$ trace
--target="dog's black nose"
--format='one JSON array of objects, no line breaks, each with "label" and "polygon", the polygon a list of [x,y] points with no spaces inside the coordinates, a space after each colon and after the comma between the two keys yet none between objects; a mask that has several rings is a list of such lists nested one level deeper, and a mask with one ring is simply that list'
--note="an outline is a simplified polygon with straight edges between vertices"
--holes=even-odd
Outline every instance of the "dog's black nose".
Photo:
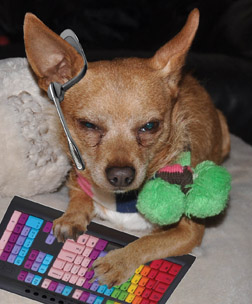
[{"label": "dog's black nose", "polygon": [[106,169],[106,172],[107,178],[110,183],[111,184],[116,187],[126,187],[130,185],[133,181],[135,176],[135,169],[131,167],[110,167]]}]

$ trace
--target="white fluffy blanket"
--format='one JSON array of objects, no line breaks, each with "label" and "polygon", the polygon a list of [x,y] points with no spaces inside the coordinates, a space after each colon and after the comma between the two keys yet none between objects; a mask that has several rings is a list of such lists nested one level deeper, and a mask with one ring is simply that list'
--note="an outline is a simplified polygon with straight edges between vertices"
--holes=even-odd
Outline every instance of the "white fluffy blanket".
[{"label": "white fluffy blanket", "polygon": [[[209,222],[202,245],[193,252],[197,257],[196,261],[167,302],[173,304],[248,304],[252,303],[252,199],[252,147],[246,144],[238,138],[232,136],[232,151],[230,157],[224,165],[230,172],[233,177],[230,203],[225,215]],[[17,194],[23,191],[22,179],[27,179],[22,172],[36,172],[35,176],[29,176],[32,186],[35,178],[37,187],[36,191],[25,184],[26,196],[47,191],[47,193],[32,197],[33,200],[58,209],[66,210],[68,199],[66,186],[56,193],[48,193],[59,186],[68,169],[68,165],[61,150],[57,150],[57,145],[48,146],[49,151],[54,155],[50,160],[43,160],[43,154],[47,148],[41,147],[42,159],[33,158],[30,144],[36,142],[44,128],[51,120],[50,116],[54,110],[49,103],[45,108],[44,102],[36,100],[36,107],[42,107],[43,111],[48,111],[48,120],[36,122],[41,118],[35,108],[36,119],[32,120],[34,124],[34,135],[30,142],[29,136],[24,136],[26,129],[24,123],[22,128],[16,128],[13,134],[9,133],[11,128],[11,121],[0,121],[6,125],[6,135],[0,128],[1,141],[0,162],[1,166],[0,185],[6,185],[6,187],[1,186],[0,191],[4,191],[7,196],[9,187],[9,196],[0,198],[0,220],[1,220],[12,198],[13,190],[16,186]],[[15,119],[18,111],[25,111],[25,104],[30,102],[30,95],[24,92],[20,94],[19,88],[22,77],[12,81],[14,97],[9,98],[17,105],[17,110],[8,108],[0,104],[0,111],[7,111],[5,115],[10,115],[10,111]],[[23,304],[34,303],[34,301],[0,290],[0,304],[12,304],[16,303]],[[53,176],[52,170],[58,170],[59,166],[63,166],[57,178],[41,181],[41,176]],[[13,151],[11,157],[13,163],[8,162],[10,155],[1,152],[6,150],[6,145],[10,145]],[[20,159],[20,154],[26,155],[33,161],[26,165],[25,159]],[[4,89],[1,83],[5,80],[1,73],[0,78],[0,93],[3,94]],[[38,169],[45,170],[46,164],[50,165],[48,171],[36,173]],[[48,189],[40,189],[41,184],[45,186],[52,184]],[[15,172],[20,171],[12,177],[11,165]],[[24,153],[16,148],[23,145]],[[31,92],[28,88],[21,91]],[[42,124],[42,130],[38,131]],[[40,168],[40,162],[44,162]],[[26,63],[23,60],[24,68]],[[15,138],[16,142],[10,139]]]}]

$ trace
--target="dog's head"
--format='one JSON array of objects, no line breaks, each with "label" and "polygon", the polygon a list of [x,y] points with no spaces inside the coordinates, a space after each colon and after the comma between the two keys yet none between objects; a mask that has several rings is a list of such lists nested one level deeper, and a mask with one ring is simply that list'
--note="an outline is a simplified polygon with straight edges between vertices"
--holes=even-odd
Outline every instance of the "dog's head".
[{"label": "dog's head", "polygon": [[[127,191],[139,188],[146,178],[153,174],[154,168],[162,164],[162,157],[169,152],[169,140],[172,130],[172,112],[176,98],[179,92],[179,82],[181,78],[181,71],[186,55],[191,44],[198,26],[199,13],[196,9],[191,12],[183,29],[170,41],[157,51],[153,57],[148,59],[131,58],[108,61],[91,62],[84,78],[67,92],[61,106],[71,133],[80,150],[86,165],[86,170],[92,182],[101,188],[110,191]],[[81,69],[83,65],[82,59],[75,49],[48,28],[32,14],[26,14],[24,26],[24,35],[26,51],[29,62],[38,79],[39,86],[46,91],[50,83],[54,81],[63,83],[74,77]]]}]

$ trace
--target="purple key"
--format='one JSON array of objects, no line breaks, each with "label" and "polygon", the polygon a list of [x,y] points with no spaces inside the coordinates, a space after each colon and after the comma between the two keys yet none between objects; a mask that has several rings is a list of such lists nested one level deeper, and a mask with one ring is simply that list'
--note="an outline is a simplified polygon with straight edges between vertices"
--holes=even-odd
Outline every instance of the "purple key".
[{"label": "purple key", "polygon": [[16,254],[11,253],[8,258],[7,261],[10,263],[14,263],[15,260],[17,256]]},{"label": "purple key", "polygon": [[14,229],[14,233],[20,234],[24,226],[24,225],[19,224],[17,223]]},{"label": "purple key", "polygon": [[33,263],[33,261],[28,259],[25,263],[24,266],[24,268],[29,269],[32,267]]},{"label": "purple key", "polygon": [[93,264],[95,261],[96,260],[91,260],[89,264],[88,263],[88,268],[91,268]]},{"label": "purple key", "polygon": [[14,243],[16,243],[17,239],[18,239],[19,235],[13,232],[10,236],[9,241],[9,242]]},{"label": "purple key", "polygon": [[100,251],[93,249],[89,256],[89,259],[90,257],[93,261],[94,260],[99,256],[100,252]]},{"label": "purple key", "polygon": [[65,287],[65,285],[64,285],[60,283],[59,283],[56,289],[55,290],[56,293],[62,293],[62,292]]},{"label": "purple key", "polygon": [[18,238],[17,242],[15,243],[18,245],[22,246],[26,238],[25,236],[20,235]]},{"label": "purple key", "polygon": [[103,251],[101,251],[99,255],[99,257],[103,257],[107,255],[107,252]]},{"label": "purple key", "polygon": [[98,280],[95,280],[90,288],[90,290],[95,291],[99,288],[100,285],[98,284]]},{"label": "purple key", "polygon": [[40,266],[42,264],[35,261],[32,266],[31,269],[31,270],[35,271],[39,271],[38,270]]},{"label": "purple key", "polygon": [[46,222],[46,223],[43,229],[43,232],[47,233],[51,233],[50,232],[52,228],[53,224],[52,222]]},{"label": "purple key", "polygon": [[29,259],[32,261],[34,261],[36,258],[39,252],[40,251],[34,250],[32,250],[29,256]]},{"label": "purple key", "polygon": [[25,279],[26,284],[27,283],[31,283],[34,277],[34,274],[30,273],[28,273]]},{"label": "purple key", "polygon": [[93,277],[94,273],[94,270],[90,270],[92,271],[87,271],[85,275],[85,277],[88,281],[89,280]]},{"label": "purple key", "polygon": [[46,255],[47,254],[43,252],[39,252],[39,253],[36,259],[36,262],[42,263],[43,260]]},{"label": "purple key", "polygon": [[89,297],[90,293],[84,291],[79,299],[79,301],[81,301],[86,302]]},{"label": "purple key", "polygon": [[53,291],[55,290],[59,283],[58,283],[54,281],[52,281],[49,286],[48,289],[48,290]]},{"label": "purple key", "polygon": [[86,280],[82,287],[86,289],[90,289],[91,286],[93,284],[88,282],[90,281]]},{"label": "purple key", "polygon": [[4,251],[9,252],[11,252],[14,246],[14,244],[9,242],[8,242],[5,247],[4,250]]},{"label": "purple key", "polygon": [[24,226],[21,233],[22,236],[27,236],[28,235],[31,228],[32,227]]},{"label": "purple key", "polygon": [[0,257],[0,260],[4,261],[8,261],[7,260],[9,256],[11,254],[5,251],[3,251]]},{"label": "purple key", "polygon": [[99,239],[95,247],[95,249],[96,249],[100,251],[104,250],[108,243],[107,241],[100,239]]},{"label": "purple key", "polygon": [[17,279],[20,281],[24,281],[28,273],[25,271],[21,271],[18,276]]},{"label": "purple key", "polygon": [[19,218],[18,223],[19,224],[24,225],[26,222],[28,218],[28,214],[22,213]]},{"label": "purple key", "polygon": [[86,302],[89,304],[93,304],[95,300],[97,297],[96,295],[90,294],[90,295]]},{"label": "purple key", "polygon": [[17,255],[19,252],[21,248],[21,246],[17,245],[15,245],[12,250],[12,254]]},{"label": "purple key", "polygon": [[55,240],[56,239],[54,235],[50,234],[48,234],[47,239],[46,237],[45,243],[50,245],[53,244],[53,243]]}]

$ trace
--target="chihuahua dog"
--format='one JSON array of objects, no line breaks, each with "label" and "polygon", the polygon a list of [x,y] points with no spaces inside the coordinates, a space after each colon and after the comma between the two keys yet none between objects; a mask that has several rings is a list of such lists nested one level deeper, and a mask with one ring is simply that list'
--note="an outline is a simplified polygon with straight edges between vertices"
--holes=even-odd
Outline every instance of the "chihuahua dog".
[{"label": "chihuahua dog", "polygon": [[[98,215],[105,218],[109,211],[105,206],[99,205],[81,188],[77,180],[81,177],[97,191],[102,191],[108,195],[138,189],[161,168],[174,163],[180,154],[188,148],[191,152],[191,162],[193,167],[205,160],[211,160],[218,164],[229,154],[230,142],[228,128],[224,117],[214,106],[208,94],[190,74],[184,73],[182,68],[198,27],[199,19],[199,11],[195,8],[190,14],[184,27],[176,36],[157,51],[152,58],[144,59],[139,58],[117,59],[106,61],[91,62],[84,78],[66,93],[62,108],[71,133],[80,150],[86,165],[86,170],[77,172],[74,167],[69,176],[69,205],[63,216],[54,221],[54,233],[60,242],[70,238],[76,239],[86,228],[92,218]],[[139,265],[155,259],[186,254],[201,243],[204,232],[204,224],[184,217],[176,225],[157,228],[121,249],[111,251],[104,257],[97,259],[93,265],[95,276],[103,284],[111,286],[120,284],[128,279]],[[25,16],[24,31],[24,40],[28,60],[38,79],[38,85],[46,92],[51,82],[65,83],[79,73],[83,65],[82,58],[75,49],[41,22],[37,17],[29,13]],[[122,214],[114,212],[113,215],[120,221]],[[141,220],[144,230],[147,225]],[[63,135],[61,140],[66,143]]]}]

